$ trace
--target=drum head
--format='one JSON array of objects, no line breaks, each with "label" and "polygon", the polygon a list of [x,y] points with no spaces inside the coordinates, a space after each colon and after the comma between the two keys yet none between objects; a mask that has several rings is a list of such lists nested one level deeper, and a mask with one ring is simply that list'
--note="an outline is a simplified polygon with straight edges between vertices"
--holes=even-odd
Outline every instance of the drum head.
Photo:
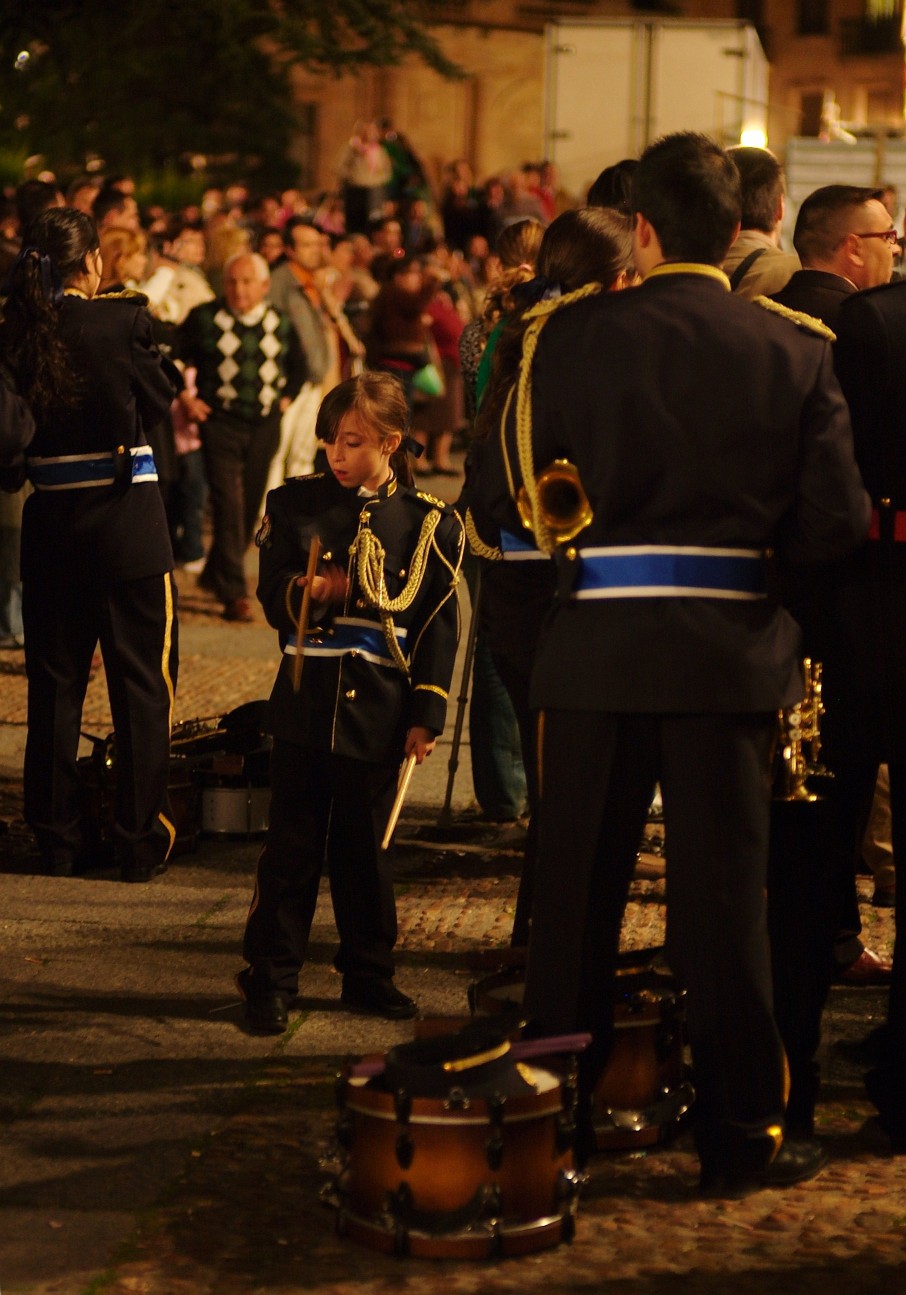
[{"label": "drum head", "polygon": [[442,1097],[455,1088],[462,1088],[472,1096],[519,1096],[532,1091],[532,1086],[525,1080],[509,1054],[511,1046],[499,1020],[482,1018],[471,1022],[458,1033],[419,1039],[391,1048],[387,1055],[383,1081],[390,1091],[404,1090],[410,1097]]}]

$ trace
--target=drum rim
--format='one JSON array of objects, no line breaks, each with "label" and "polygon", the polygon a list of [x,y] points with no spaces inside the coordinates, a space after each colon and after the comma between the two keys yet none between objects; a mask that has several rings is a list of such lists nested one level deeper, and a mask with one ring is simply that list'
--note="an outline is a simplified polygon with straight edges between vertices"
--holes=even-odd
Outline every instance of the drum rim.
[{"label": "drum rim", "polygon": [[348,1231],[352,1238],[368,1245],[368,1238],[384,1240],[396,1248],[401,1237],[407,1247],[414,1244],[418,1252],[415,1257],[432,1257],[431,1250],[440,1251],[459,1246],[465,1253],[450,1257],[469,1258],[490,1258],[497,1254],[506,1254],[507,1243],[539,1240],[537,1249],[550,1248],[565,1240],[571,1240],[571,1223],[574,1227],[577,1210],[576,1197],[566,1202],[560,1214],[543,1216],[533,1220],[507,1222],[505,1218],[495,1216],[475,1226],[456,1232],[432,1233],[409,1227],[387,1216],[386,1223],[357,1213],[344,1203],[338,1207],[338,1226]]},{"label": "drum rim", "polygon": [[[475,1126],[489,1127],[493,1123],[488,1100],[480,1097],[469,1098],[469,1107],[460,1113],[449,1107],[445,1108],[443,1099],[431,1098],[412,1098],[412,1112],[404,1122],[398,1119],[393,1103],[393,1095],[373,1092],[369,1096],[385,1099],[378,1107],[370,1103],[358,1104],[356,1098],[345,1099],[344,1109],[359,1115],[401,1125],[444,1126],[452,1127]],[[507,1099],[501,1115],[500,1123],[505,1126],[526,1122],[558,1114],[564,1110],[561,1091],[562,1085],[558,1084],[552,1092]],[[444,1108],[436,1113],[418,1113],[418,1105]],[[514,1104],[535,1101],[533,1109],[513,1110]]]}]

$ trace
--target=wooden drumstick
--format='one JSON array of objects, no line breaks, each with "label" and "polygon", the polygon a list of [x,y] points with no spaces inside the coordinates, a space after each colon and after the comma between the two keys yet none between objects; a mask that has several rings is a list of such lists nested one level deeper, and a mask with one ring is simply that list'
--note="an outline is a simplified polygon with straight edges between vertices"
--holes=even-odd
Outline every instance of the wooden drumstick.
[{"label": "wooden drumstick", "polygon": [[299,692],[304,652],[303,646],[310,610],[312,582],[316,573],[320,552],[320,541],[318,536],[312,536],[306,573],[307,581],[303,591],[303,595],[296,627],[296,654],[293,662],[292,685],[294,693]]},{"label": "wooden drumstick", "polygon": [[385,851],[389,848],[390,842],[402,808],[411,778],[417,762],[417,755],[413,751],[408,758],[399,785],[397,793],[389,818],[381,845],[381,849]]},{"label": "wooden drumstick", "polygon": [[[511,1043],[507,1054],[512,1061],[521,1061],[544,1057],[560,1053],[569,1053],[583,1051],[592,1041],[591,1033],[582,1033],[527,1040],[516,1040]],[[347,1072],[350,1078],[371,1078],[383,1073],[385,1066],[385,1057],[362,1060],[350,1066]]]}]

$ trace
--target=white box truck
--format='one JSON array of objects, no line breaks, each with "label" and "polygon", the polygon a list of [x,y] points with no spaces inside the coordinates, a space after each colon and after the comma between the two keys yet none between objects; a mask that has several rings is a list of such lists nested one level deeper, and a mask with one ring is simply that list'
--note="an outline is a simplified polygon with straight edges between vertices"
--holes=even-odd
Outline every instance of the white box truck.
[{"label": "white box truck", "polygon": [[764,143],[767,127],[768,65],[754,26],[743,21],[645,20],[580,20],[549,23],[546,30],[545,83],[545,156],[557,165],[563,187],[581,199],[601,169],[626,157],[637,157],[649,143],[663,134],[691,129],[711,135],[723,144]]}]

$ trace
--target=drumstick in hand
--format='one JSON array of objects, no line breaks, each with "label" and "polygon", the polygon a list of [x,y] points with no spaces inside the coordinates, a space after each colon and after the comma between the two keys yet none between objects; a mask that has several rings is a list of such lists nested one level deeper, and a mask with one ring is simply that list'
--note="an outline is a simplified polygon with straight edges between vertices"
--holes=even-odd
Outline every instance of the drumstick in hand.
[{"label": "drumstick in hand", "polygon": [[320,539],[315,535],[311,540],[306,577],[307,577],[296,627],[296,655],[293,662],[292,685],[295,694],[299,691],[303,660],[303,645],[309,617],[312,583],[316,573],[320,552]]},{"label": "drumstick in hand", "polygon": [[413,751],[408,758],[399,784],[398,791],[388,821],[381,845],[381,849],[385,851],[389,848],[390,842],[399,817],[413,772],[417,762],[417,754]]}]

